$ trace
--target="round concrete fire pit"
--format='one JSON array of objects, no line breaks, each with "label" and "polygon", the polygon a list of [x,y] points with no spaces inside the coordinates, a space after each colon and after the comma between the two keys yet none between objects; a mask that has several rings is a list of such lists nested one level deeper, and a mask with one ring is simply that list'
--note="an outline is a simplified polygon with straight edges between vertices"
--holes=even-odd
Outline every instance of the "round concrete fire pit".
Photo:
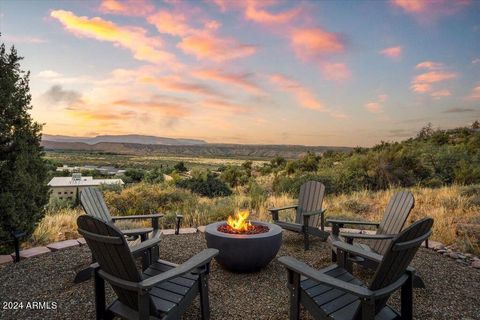
[{"label": "round concrete fire pit", "polygon": [[256,271],[266,266],[276,255],[281,245],[282,239],[282,230],[279,226],[272,224],[263,222],[253,221],[252,225],[262,225],[268,227],[268,231],[263,233],[253,234],[237,234],[225,233],[218,230],[220,226],[225,225],[226,221],[221,221],[206,226],[205,231],[205,236],[208,248],[217,248],[220,252],[215,258],[219,264],[230,271],[239,272],[251,272]]}]

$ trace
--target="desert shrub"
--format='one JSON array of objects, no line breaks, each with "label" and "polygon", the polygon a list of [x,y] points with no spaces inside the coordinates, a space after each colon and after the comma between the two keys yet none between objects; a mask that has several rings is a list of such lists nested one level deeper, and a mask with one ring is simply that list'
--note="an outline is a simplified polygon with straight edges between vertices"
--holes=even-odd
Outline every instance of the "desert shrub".
[{"label": "desert shrub", "polygon": [[178,181],[176,185],[181,188],[187,189],[197,194],[211,198],[216,197],[221,197],[231,195],[232,193],[227,184],[210,173],[205,176],[199,176],[186,179]]},{"label": "desert shrub", "polygon": [[148,183],[159,183],[164,182],[164,171],[160,168],[157,167],[145,173],[143,180],[144,181]]},{"label": "desert shrub", "polygon": [[236,166],[229,165],[226,168],[221,174],[220,176],[221,180],[227,183],[233,188],[243,185],[244,185],[248,182],[249,178],[249,172],[246,171],[245,168]]},{"label": "desert shrub", "polygon": [[101,184],[97,187],[103,192],[109,191],[112,192],[119,193],[123,190],[123,186],[120,184],[114,183],[116,184]]},{"label": "desert shrub", "polygon": [[47,209],[50,212],[55,212],[60,211],[64,209],[69,209],[73,207],[74,205],[74,201],[72,200],[64,199],[60,199],[56,197],[51,197],[48,202]]},{"label": "desert shrub", "polygon": [[178,163],[174,165],[173,169],[180,173],[187,172],[188,170],[188,168],[186,167],[184,162],[182,161],[178,162]]},{"label": "desert shrub", "polygon": [[248,184],[247,190],[247,196],[249,197],[250,201],[250,208],[255,209],[257,209],[261,207],[266,200],[268,196],[268,195],[265,189],[261,186],[253,179],[251,179]]},{"label": "desert shrub", "polygon": [[360,202],[354,199],[350,199],[346,201],[342,205],[345,210],[352,212],[356,214],[363,214],[367,213],[371,211],[371,207],[369,204]]},{"label": "desert shrub", "polygon": [[468,197],[479,196],[480,198],[480,185],[471,185],[469,186],[462,186],[460,189],[460,195],[463,196]]},{"label": "desert shrub", "polygon": [[145,171],[141,169],[129,169],[124,173],[124,177],[125,175],[127,181],[125,181],[126,183],[137,182],[141,182],[143,179],[145,175]]},{"label": "desert shrub", "polygon": [[317,181],[322,182],[325,186],[327,194],[334,193],[338,192],[337,186],[333,177],[329,175],[309,174],[304,174],[304,175],[288,177],[289,176],[279,176],[274,179],[273,184],[273,191],[277,194],[281,194],[286,193],[296,198],[298,197],[301,185],[308,181]]}]

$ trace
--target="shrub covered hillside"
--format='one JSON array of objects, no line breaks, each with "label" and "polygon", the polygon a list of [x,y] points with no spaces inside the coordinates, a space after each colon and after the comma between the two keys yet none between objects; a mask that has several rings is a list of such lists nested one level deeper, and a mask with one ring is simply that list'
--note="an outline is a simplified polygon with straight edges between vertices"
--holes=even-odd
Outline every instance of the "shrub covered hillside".
[{"label": "shrub covered hillside", "polygon": [[328,152],[321,156],[310,153],[306,154],[302,159],[295,161],[286,161],[280,158],[274,159],[260,170],[262,174],[273,173],[275,179],[273,186],[275,193],[288,193],[295,195],[304,181],[311,179],[323,182],[326,186],[327,192],[339,194],[362,190],[383,190],[393,187],[405,187],[420,186],[433,188],[453,184],[459,184],[463,185],[480,183],[480,125],[477,120],[471,127],[467,127],[448,130],[432,129],[431,125],[424,127],[416,137],[400,142],[389,143],[383,142],[371,148],[357,148],[349,153],[340,153]]}]

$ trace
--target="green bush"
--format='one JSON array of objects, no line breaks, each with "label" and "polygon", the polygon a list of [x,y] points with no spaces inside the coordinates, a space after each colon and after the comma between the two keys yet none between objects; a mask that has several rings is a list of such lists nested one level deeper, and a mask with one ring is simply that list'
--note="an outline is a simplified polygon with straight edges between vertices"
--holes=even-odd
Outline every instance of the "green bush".
[{"label": "green bush", "polygon": [[232,194],[232,192],[229,188],[226,183],[222,181],[209,172],[206,176],[199,176],[188,179],[181,180],[176,183],[177,186],[181,188],[187,189],[193,192],[202,196],[211,197],[209,198],[227,196]]}]

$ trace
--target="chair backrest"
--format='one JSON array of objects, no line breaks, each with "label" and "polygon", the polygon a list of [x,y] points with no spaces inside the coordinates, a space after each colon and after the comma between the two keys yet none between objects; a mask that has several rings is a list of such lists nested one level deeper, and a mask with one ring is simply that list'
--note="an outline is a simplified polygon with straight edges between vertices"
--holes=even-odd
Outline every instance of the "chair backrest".
[{"label": "chair backrest", "polygon": [[[321,182],[315,181],[308,181],[302,185],[300,189],[298,205],[295,222],[303,225],[303,212],[310,212],[320,210],[322,209],[322,204],[325,193],[325,186]],[[321,218],[319,214],[310,218],[308,225],[318,227]]]},{"label": "chair backrest", "polygon": [[[414,197],[412,193],[408,191],[401,191],[394,194],[390,200],[385,211],[383,218],[377,230],[377,234],[398,234],[403,228],[411,211],[414,206]],[[372,242],[371,248],[376,252],[383,255],[389,247],[391,240],[380,240]]]},{"label": "chair backrest", "polygon": [[[99,264],[101,270],[111,275],[127,281],[136,282],[140,282],[142,279],[140,274],[136,267],[135,262],[124,236],[118,228],[98,218],[86,215],[81,215],[77,220],[78,231],[85,239],[95,259]],[[121,302],[138,311],[138,300],[136,292],[127,290],[110,283]]]},{"label": "chair backrest", "polygon": [[90,216],[95,217],[109,223],[113,222],[112,221],[112,217],[103,198],[102,192],[97,188],[91,187],[83,189],[80,193],[80,202],[85,212]]},{"label": "chair backrest", "polygon": [[[428,217],[415,222],[403,231],[396,237],[392,240],[381,262],[377,268],[371,282],[370,287],[371,290],[377,290],[385,287],[393,283],[403,275],[414,257],[422,242],[430,236],[433,223],[433,219]],[[389,296],[376,301],[376,312],[379,312],[385,305],[389,297]]]}]

